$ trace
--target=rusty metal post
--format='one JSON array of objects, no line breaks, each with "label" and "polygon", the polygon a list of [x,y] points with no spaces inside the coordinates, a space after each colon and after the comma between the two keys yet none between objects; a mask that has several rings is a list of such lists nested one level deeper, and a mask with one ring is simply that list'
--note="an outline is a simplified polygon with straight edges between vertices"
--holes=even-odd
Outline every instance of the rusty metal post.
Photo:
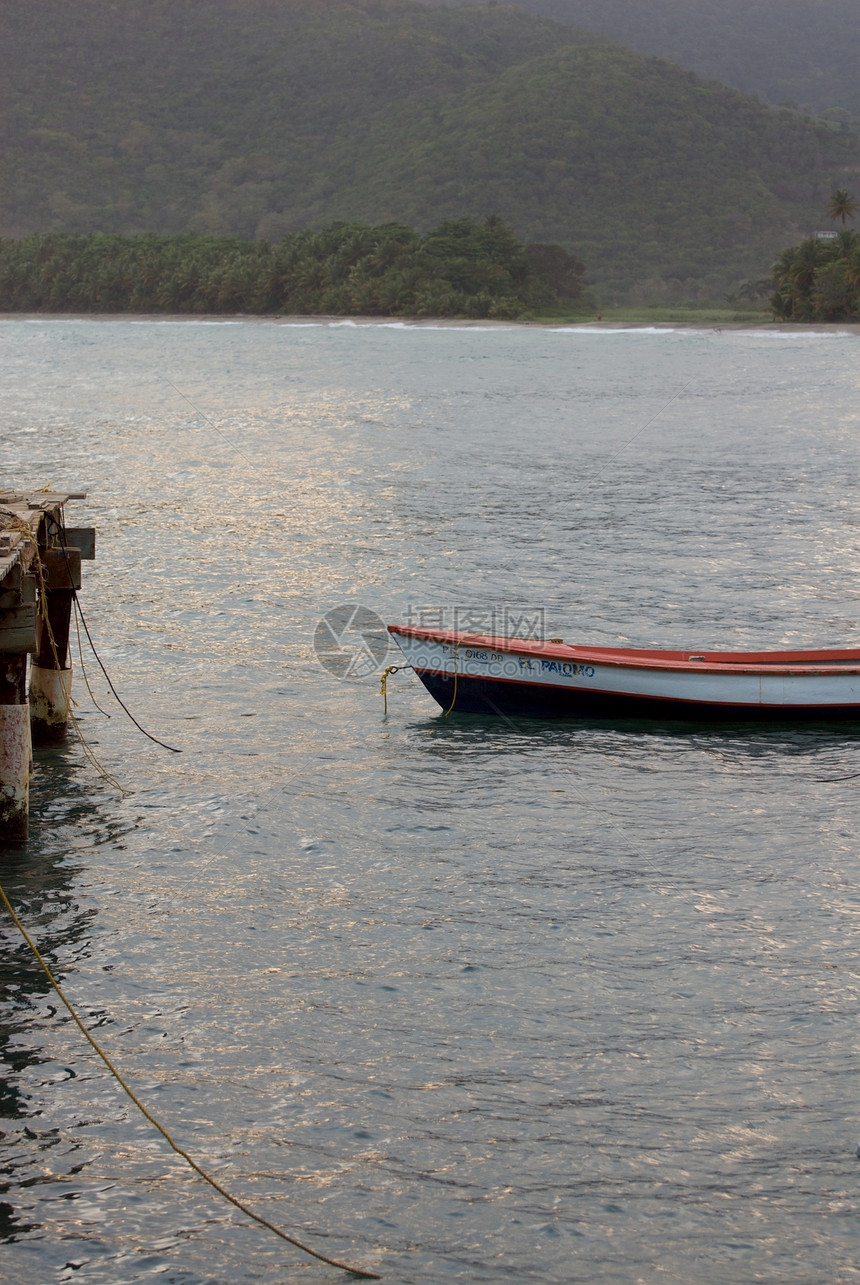
[{"label": "rusty metal post", "polygon": [[74,547],[45,548],[41,552],[43,597],[37,626],[38,648],[30,669],[29,705],[33,743],[37,745],[54,744],[66,738],[69,713],[72,671],[68,659],[70,624],[74,591],[80,587],[80,550]]}]

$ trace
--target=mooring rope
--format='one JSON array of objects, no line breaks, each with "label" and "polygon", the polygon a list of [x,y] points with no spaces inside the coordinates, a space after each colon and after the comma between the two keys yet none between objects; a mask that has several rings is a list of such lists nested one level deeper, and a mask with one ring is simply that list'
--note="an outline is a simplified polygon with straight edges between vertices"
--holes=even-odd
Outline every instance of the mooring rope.
[{"label": "mooring rope", "polygon": [[[83,733],[72,709],[71,686],[65,690],[65,711],[67,719],[71,722],[85,755],[92,766],[104,781],[124,795],[128,793],[121,784],[101,763]],[[39,614],[48,637],[57,673],[61,675],[64,671],[60,663],[57,645],[48,613],[43,563],[37,544],[35,554],[35,563],[40,586],[39,605]]]},{"label": "mooring rope", "polygon": [[177,1144],[168,1132],[144,1105],[129,1086],[113,1063],[85,1026],[53,975],[51,970],[13,908],[5,891],[0,884],[0,897],[15,924],[46,976],[51,986],[88,1042],[114,1078],[135,1106],[162,1136],[173,1151],[181,1157],[207,1184],[242,1213],[293,1246],[328,1265],[344,1271],[358,1278],[376,1280],[382,1279],[378,1274],[337,1261],[306,1245],[251,1209],[228,1191],[199,1165],[186,1151]]},{"label": "mooring rope", "polygon": [[453,656],[453,668],[454,680],[452,700],[450,706],[445,711],[443,716],[447,717],[452,711],[456,702],[458,686],[457,653],[463,638],[458,638],[455,644]]},{"label": "mooring rope", "polygon": [[105,717],[109,719],[112,717],[110,713],[102,708],[98,703],[92,689],[87,672],[83,654],[82,643],[80,628],[80,614],[76,595],[74,596],[73,601],[78,649],[82,675],[89,695],[92,702],[96,709]]},{"label": "mooring rope", "polygon": [[[30,526],[23,521],[13,510],[0,506],[0,510],[5,520],[5,529],[15,529],[34,545],[36,570],[40,587],[39,613],[47,632],[58,672],[63,672],[60,666],[57,649],[46,607],[46,590],[43,565],[36,535]],[[121,699],[98,653],[89,631],[86,620],[78,599],[76,589],[72,588],[72,598],[76,613],[76,627],[83,671],[83,657],[80,641],[79,617],[94,655],[117,702],[135,726],[150,740],[173,753],[181,753],[180,749],[170,746],[145,730]],[[87,756],[100,775],[122,793],[127,793],[98,761],[83,735],[71,707],[70,691],[66,693],[67,712]],[[71,585],[72,577],[65,545],[60,545]],[[65,524],[62,522],[54,528],[66,539]],[[96,702],[84,670],[86,685],[95,706],[100,708]]]},{"label": "mooring rope", "polygon": [[[84,613],[78,600],[77,591],[72,587],[72,597],[76,612],[83,627],[94,656],[105,677],[111,692],[130,720],[143,735],[161,747],[166,749],[172,753],[182,753],[180,749],[169,745],[148,732],[134,716],[119,696],[109,674],[98,653],[89,630]],[[62,549],[70,584],[72,583],[71,570],[64,543],[59,547]],[[62,520],[59,529],[64,542],[66,538],[65,524]]]},{"label": "mooring rope", "polygon": [[182,753],[181,749],[169,745],[148,732],[137,720],[120,697],[96,649],[89,631],[84,614],[77,599],[77,594],[75,590],[73,597],[82,624],[94,656],[105,677],[112,694],[135,727],[146,737],[161,747],[166,749],[172,753]]},{"label": "mooring rope", "polygon": [[387,716],[388,712],[388,702],[387,683],[389,675],[399,672],[400,669],[408,667],[405,666],[388,665],[381,676],[380,692],[384,699],[384,715]]}]

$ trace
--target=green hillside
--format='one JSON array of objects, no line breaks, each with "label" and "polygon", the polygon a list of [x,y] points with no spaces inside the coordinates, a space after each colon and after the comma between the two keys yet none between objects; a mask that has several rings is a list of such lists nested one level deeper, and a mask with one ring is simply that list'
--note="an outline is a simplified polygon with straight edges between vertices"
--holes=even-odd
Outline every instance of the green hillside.
[{"label": "green hillside", "polygon": [[[336,214],[344,218],[346,203],[361,217],[399,217],[422,226],[433,213],[446,218],[465,205],[495,211],[534,240],[569,243],[587,266],[591,278],[606,287],[657,299],[666,291],[715,297],[740,275],[762,275],[787,241],[821,220],[831,175],[839,169],[838,139],[820,135],[791,113],[771,111],[756,101],[667,64],[613,46],[567,47],[501,74],[494,81],[431,106],[415,101],[377,127],[352,159],[353,188],[331,196]],[[840,158],[858,158],[857,143]]]},{"label": "green hillside", "polygon": [[198,231],[266,237],[301,225],[327,194],[348,180],[342,159],[381,114],[417,97],[429,102],[493,78],[500,72],[576,38],[571,31],[515,11],[437,10],[400,0],[161,0],[4,0],[4,30],[0,48],[0,114],[4,159],[0,232],[18,237],[36,231]]},{"label": "green hillside", "polygon": [[504,6],[441,8],[408,0],[69,0],[4,0],[5,36],[0,67],[4,161],[0,189],[0,235],[23,238],[33,233],[194,233],[276,241],[287,232],[327,226],[335,220],[409,224],[424,232],[446,218],[502,216],[523,241],[558,242],[582,259],[601,296],[661,301],[716,299],[738,279],[763,275],[782,248],[815,230],[832,187],[854,187],[860,170],[860,138],[813,125],[651,57]]},{"label": "green hillside", "polygon": [[[675,62],[704,76],[760,96],[772,104],[792,103],[820,113],[830,108],[843,109],[860,122],[860,4],[853,0],[706,0],[514,0],[519,8],[575,26],[601,33],[631,48]],[[475,0],[444,0],[448,3],[471,3]]]}]

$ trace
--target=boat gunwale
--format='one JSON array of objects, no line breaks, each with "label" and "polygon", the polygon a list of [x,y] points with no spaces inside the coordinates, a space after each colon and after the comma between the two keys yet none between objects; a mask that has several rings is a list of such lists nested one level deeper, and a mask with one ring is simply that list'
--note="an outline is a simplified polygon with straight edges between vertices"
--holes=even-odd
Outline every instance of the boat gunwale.
[{"label": "boat gunwale", "polygon": [[502,652],[508,655],[593,663],[618,669],[731,674],[849,675],[860,672],[860,648],[813,649],[789,651],[737,652],[716,653],[691,649],[680,651],[653,649],[608,647],[548,642],[401,625],[388,625],[388,633],[418,640]]}]

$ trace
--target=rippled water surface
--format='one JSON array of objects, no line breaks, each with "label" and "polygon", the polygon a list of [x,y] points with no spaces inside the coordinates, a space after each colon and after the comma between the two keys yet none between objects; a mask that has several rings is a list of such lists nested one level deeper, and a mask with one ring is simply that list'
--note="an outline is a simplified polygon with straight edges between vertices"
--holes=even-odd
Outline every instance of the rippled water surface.
[{"label": "rippled water surface", "polygon": [[[146,741],[119,709],[90,653],[83,655],[99,713],[77,667],[78,722],[96,758],[126,792],[99,776],[77,740],[38,755],[28,850],[2,857],[3,887],[94,1036],[175,1140],[255,1210],[326,1254],[360,1264],[404,1285],[452,1282],[846,1282],[858,1279],[858,810],[860,727],[762,728],[445,718],[408,671],[392,676],[385,718],[376,675],[339,680],[313,654],[316,623],[340,603],[363,603],[389,621],[480,613],[536,619],[567,640],[689,647],[860,645],[858,338],[844,335],[95,320],[0,322],[5,486],[87,490],[66,517],[99,533],[80,599],[112,682],[143,726],[182,754]],[[129,1103],[68,1018],[5,912],[2,917],[0,1278],[17,1283],[268,1285],[345,1279],[248,1222],[203,1185]]]}]

